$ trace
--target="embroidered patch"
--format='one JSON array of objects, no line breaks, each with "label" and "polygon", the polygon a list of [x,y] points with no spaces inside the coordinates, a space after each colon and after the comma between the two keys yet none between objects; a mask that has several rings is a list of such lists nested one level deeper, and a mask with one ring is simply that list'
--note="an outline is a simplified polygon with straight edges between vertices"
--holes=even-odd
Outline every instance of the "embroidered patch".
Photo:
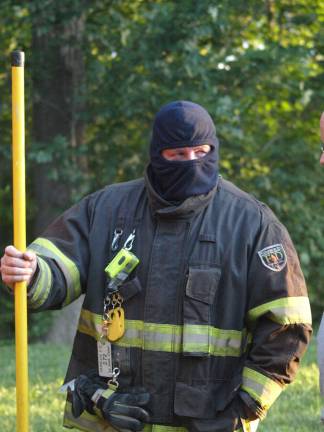
[{"label": "embroidered patch", "polygon": [[273,271],[279,272],[286,266],[287,262],[287,258],[286,253],[282,244],[276,244],[267,247],[257,252],[260,258],[263,265]]}]

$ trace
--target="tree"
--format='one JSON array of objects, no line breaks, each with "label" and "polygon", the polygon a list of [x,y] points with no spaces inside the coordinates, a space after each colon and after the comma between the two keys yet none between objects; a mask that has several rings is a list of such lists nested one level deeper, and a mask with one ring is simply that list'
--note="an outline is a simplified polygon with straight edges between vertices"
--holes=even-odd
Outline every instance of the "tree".
[{"label": "tree", "polygon": [[34,234],[41,232],[61,209],[65,205],[71,203],[73,187],[76,178],[74,173],[80,170],[80,161],[78,155],[84,143],[84,123],[82,116],[85,106],[84,58],[83,47],[85,17],[82,2],[76,2],[68,6],[66,2],[48,2],[32,1],[28,6],[32,29],[31,58],[33,93],[32,137],[34,148],[33,153],[35,164],[33,186],[37,208],[42,210],[36,212],[34,220]]},{"label": "tree", "polygon": [[[162,104],[177,99],[189,99],[204,105],[215,120],[221,145],[221,171],[224,176],[269,204],[288,227],[298,250],[309,286],[315,315],[323,311],[324,299],[321,281],[324,277],[322,258],[324,251],[324,177],[318,165],[318,119],[322,110],[323,90],[324,3],[319,0],[209,1],[106,0],[60,2],[35,0],[23,3],[3,1],[0,23],[0,45],[8,55],[12,48],[24,45],[31,68],[26,68],[33,86],[27,85],[29,170],[35,174],[30,181],[29,223],[37,226],[36,231],[59,212],[82,195],[115,181],[122,181],[142,175],[147,159],[147,148],[153,116]],[[0,190],[0,197],[4,203],[1,220],[7,233],[0,239],[5,245],[10,237],[10,171],[6,164]],[[1,156],[8,161],[10,137],[10,105],[7,101],[0,122],[4,145],[0,147]],[[0,76],[1,95],[9,102],[9,73],[1,63],[4,74]],[[10,20],[13,10],[15,19]]]}]

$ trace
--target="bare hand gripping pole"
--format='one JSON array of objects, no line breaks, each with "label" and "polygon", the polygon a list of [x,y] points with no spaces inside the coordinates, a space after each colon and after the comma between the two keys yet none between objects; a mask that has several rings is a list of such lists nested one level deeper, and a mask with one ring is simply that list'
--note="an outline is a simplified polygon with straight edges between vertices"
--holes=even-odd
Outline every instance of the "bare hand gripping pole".
[{"label": "bare hand gripping pole", "polygon": [[[25,121],[24,98],[24,52],[20,51],[14,51],[11,56],[12,76],[12,149],[13,171],[13,205],[14,227],[14,246],[21,251],[26,251],[26,208],[25,185]],[[14,287],[15,307],[15,329],[16,351],[16,396],[17,418],[16,430],[19,432],[28,432],[28,359],[27,316],[27,293],[26,282],[17,282]]]}]

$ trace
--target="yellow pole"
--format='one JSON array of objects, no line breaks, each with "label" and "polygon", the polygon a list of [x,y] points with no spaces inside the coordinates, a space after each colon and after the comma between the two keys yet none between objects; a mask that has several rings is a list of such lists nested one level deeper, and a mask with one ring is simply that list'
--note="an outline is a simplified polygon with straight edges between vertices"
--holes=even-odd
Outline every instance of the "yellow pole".
[{"label": "yellow pole", "polygon": [[[13,145],[12,149],[13,167],[13,203],[14,225],[14,246],[21,251],[25,251],[26,247],[26,208],[25,185],[25,131],[24,88],[24,52],[20,51],[14,51],[11,56],[12,76],[12,141]],[[14,292],[15,300],[15,328],[16,350],[16,395],[17,423],[16,430],[19,432],[28,432],[28,350],[27,321],[27,293],[26,282],[20,282],[15,284]]]}]

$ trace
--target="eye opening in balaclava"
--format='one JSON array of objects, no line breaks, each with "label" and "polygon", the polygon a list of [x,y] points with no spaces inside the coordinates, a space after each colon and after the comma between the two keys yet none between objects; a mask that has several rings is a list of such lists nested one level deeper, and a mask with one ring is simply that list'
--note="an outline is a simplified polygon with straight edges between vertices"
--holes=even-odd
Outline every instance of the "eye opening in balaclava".
[{"label": "eye opening in balaclava", "polygon": [[[174,152],[174,150],[185,150],[186,153],[188,149],[192,149],[196,157],[194,158],[197,159],[204,158],[212,149],[214,146],[207,144],[202,143],[198,146],[188,147],[188,146],[173,148],[162,149],[159,154],[165,159],[171,161],[181,161],[185,162],[188,160],[184,154],[180,154],[179,152]],[[204,154],[200,156],[195,154],[199,153],[197,152],[204,153]],[[169,152],[171,149],[172,153],[170,154]],[[182,159],[179,158],[182,157]]]},{"label": "eye opening in balaclava", "polygon": [[[176,101],[163,106],[156,115],[153,126],[150,148],[150,163],[148,169],[149,178],[156,192],[167,201],[180,202],[191,196],[206,194],[216,185],[218,176],[218,141],[214,124],[208,112],[200,105],[187,101]],[[199,146],[208,143],[212,149],[203,157],[192,160],[180,161],[168,160],[163,157],[161,153],[164,149]]]}]

